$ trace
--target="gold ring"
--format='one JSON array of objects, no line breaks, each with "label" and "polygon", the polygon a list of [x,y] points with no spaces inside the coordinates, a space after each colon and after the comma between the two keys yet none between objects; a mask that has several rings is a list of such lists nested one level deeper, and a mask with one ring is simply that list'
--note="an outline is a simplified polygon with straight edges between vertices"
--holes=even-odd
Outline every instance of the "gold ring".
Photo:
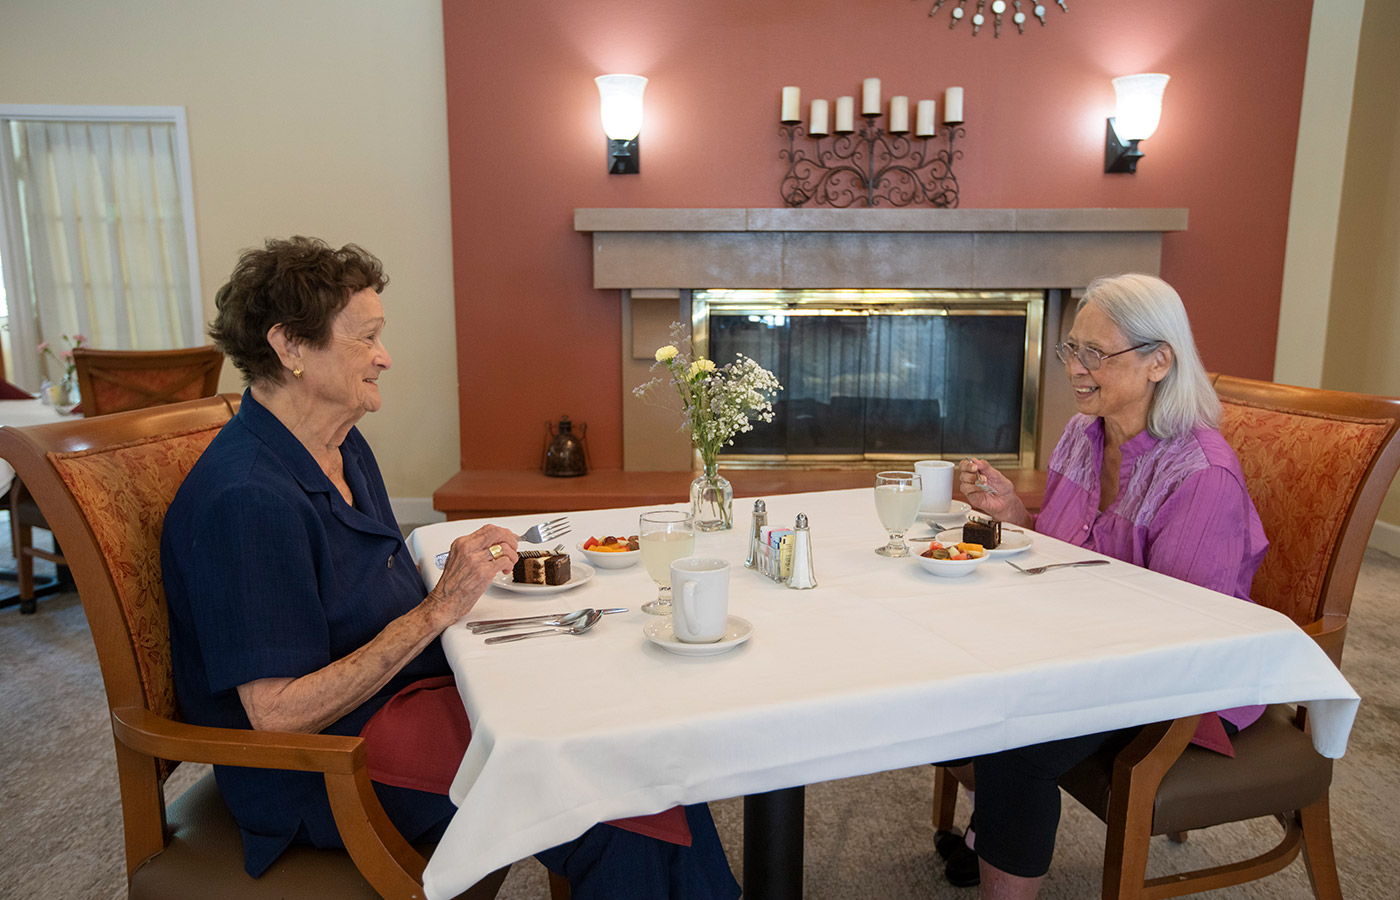
[{"label": "gold ring", "polygon": [[493,560],[498,559],[503,555],[502,546],[498,544],[494,544],[489,547],[489,552]]}]

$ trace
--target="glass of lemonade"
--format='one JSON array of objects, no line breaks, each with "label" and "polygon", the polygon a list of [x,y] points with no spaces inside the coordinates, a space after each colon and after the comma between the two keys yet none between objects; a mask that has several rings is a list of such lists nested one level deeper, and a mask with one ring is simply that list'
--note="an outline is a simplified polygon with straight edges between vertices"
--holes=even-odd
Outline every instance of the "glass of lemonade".
[{"label": "glass of lemonade", "polygon": [[641,606],[644,612],[656,615],[669,615],[672,611],[670,567],[674,560],[694,555],[695,531],[694,519],[688,511],[660,510],[641,514],[638,534],[641,558],[648,574],[657,584],[659,589],[657,598]]},{"label": "glass of lemonade", "polygon": [[875,508],[882,524],[889,534],[888,544],[874,551],[880,555],[893,558],[909,557],[910,551],[903,537],[916,521],[922,500],[922,486],[920,477],[916,472],[900,471],[888,471],[877,474],[875,490]]}]

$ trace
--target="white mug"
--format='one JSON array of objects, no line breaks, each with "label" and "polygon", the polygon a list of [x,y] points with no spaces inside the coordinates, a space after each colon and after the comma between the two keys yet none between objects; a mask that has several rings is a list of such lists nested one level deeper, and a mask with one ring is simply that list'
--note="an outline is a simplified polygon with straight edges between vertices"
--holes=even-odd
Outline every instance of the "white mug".
[{"label": "white mug", "polygon": [[672,562],[671,569],[673,630],[678,640],[687,643],[712,643],[719,640],[727,632],[729,571],[730,564],[722,559],[703,557],[687,557]]},{"label": "white mug", "polygon": [[942,513],[950,511],[952,500],[952,488],[955,463],[944,460],[923,460],[915,463],[915,470],[921,477],[923,493],[920,511],[927,513]]}]

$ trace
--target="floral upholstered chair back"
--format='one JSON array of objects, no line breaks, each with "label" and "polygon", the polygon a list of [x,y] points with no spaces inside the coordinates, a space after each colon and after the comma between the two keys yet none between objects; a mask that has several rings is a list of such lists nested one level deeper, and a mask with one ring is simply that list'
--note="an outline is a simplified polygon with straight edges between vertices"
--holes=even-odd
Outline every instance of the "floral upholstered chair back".
[{"label": "floral upholstered chair back", "polygon": [[1319,606],[1333,553],[1350,508],[1393,424],[1390,420],[1364,419],[1274,407],[1222,396],[1223,412],[1220,430],[1239,457],[1251,498],[1259,513],[1271,546],[1252,584],[1252,599],[1286,614],[1301,626],[1315,621],[1321,613]]},{"label": "floral upholstered chair back", "polygon": [[160,715],[177,719],[170,651],[170,635],[160,559],[160,538],[166,511],[183,481],[222,425],[157,436],[89,451],[47,454],[52,464],[72,494],[94,536],[107,569],[120,614],[128,629],[147,708]]}]

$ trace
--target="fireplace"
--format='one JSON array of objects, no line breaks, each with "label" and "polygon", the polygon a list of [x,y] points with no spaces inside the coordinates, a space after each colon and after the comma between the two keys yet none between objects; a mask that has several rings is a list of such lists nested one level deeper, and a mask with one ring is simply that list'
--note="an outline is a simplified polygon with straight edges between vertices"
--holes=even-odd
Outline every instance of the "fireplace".
[{"label": "fireplace", "polygon": [[741,352],[775,373],[785,388],[774,401],[774,422],[754,424],[754,431],[738,435],[724,457],[730,467],[858,467],[906,465],[923,458],[985,457],[1006,468],[1034,464],[1044,292],[1015,291],[813,290],[715,290],[691,292],[691,329],[700,352],[722,363]]},{"label": "fireplace", "polygon": [[[724,465],[879,466],[915,458],[982,453],[1023,468],[1042,467],[1074,406],[1069,392],[1043,390],[1062,377],[1049,350],[1067,328],[1075,295],[1096,276],[1133,271],[1159,274],[1163,233],[1186,230],[1185,209],[941,210],[762,209],[577,209],[574,228],[592,236],[595,288],[620,290],[622,307],[623,454],[625,471],[687,471],[695,465],[687,438],[676,430],[675,415],[630,397],[630,388],[648,379],[655,349],[666,342],[672,321],[689,322],[702,347],[718,359],[713,340],[729,340],[746,355],[763,343],[792,342],[793,322],[824,303],[856,331],[846,346],[879,344],[870,321],[896,316],[890,297],[913,310],[928,309],[922,337],[930,355],[943,346],[942,366],[912,359],[907,371],[841,365],[824,386],[794,385],[792,369],[782,372],[785,433],[756,434],[724,455]],[[993,424],[978,404],[955,407],[958,397],[994,380],[1003,407],[1015,408],[1016,379],[997,380],[986,368],[960,381],[961,373],[986,361],[985,353],[958,353],[975,342],[963,332],[990,331],[974,338],[999,349],[1019,343],[1019,419],[1013,427],[1004,409]],[[855,416],[895,423],[874,438],[839,431],[841,424]],[[909,380],[919,368],[938,368],[945,383],[939,388]],[[751,305],[756,291],[771,292],[774,304],[762,311]],[[935,443],[899,443],[912,432],[934,432]],[[794,431],[822,431],[815,442],[792,443]],[[1017,369],[1015,361],[992,363],[998,376]]]}]

